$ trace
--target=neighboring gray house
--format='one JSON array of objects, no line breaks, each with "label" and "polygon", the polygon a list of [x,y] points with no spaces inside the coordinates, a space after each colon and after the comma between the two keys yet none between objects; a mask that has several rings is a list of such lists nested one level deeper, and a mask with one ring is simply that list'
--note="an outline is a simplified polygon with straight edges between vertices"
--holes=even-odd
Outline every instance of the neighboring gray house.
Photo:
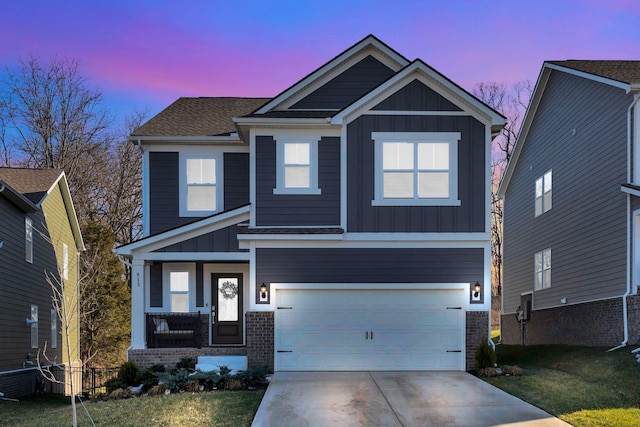
[{"label": "neighboring gray house", "polygon": [[[39,351],[41,366],[46,367],[54,363],[52,369],[60,380],[69,383],[62,375],[71,373],[69,366],[75,366],[76,384],[81,384],[81,364],[79,360],[79,339],[78,316],[70,316],[69,327],[69,340],[52,302],[53,290],[45,274],[50,275],[52,283],[64,285],[63,292],[70,302],[77,301],[78,295],[77,253],[85,249],[65,176],[62,171],[52,169],[0,168],[0,392],[11,398],[31,395],[36,390],[37,358]],[[70,387],[47,383],[43,391],[70,394]],[[49,361],[43,355],[44,348]],[[70,346],[67,352],[67,342]]]},{"label": "neighboring gray house", "polygon": [[529,344],[555,343],[600,346],[635,344],[640,340],[640,299],[637,292],[640,279],[640,92],[640,61],[592,61],[570,60],[545,62],[543,66],[516,144],[499,191],[504,200],[504,279],[501,341],[509,344],[522,343],[523,337],[521,326],[516,317],[518,306],[531,316],[524,323],[524,343]]},{"label": "neighboring gray house", "polygon": [[491,139],[504,125],[506,119],[420,60],[409,61],[373,36],[368,36],[272,99],[254,98],[181,98],[132,133],[130,139],[143,149],[144,238],[117,249],[118,254],[132,261],[132,344],[127,356],[142,366],[159,362],[170,364],[185,356],[220,355],[247,356],[249,365],[266,364],[276,370],[464,370],[473,367],[473,356],[482,337],[489,337],[490,289],[490,191]]}]

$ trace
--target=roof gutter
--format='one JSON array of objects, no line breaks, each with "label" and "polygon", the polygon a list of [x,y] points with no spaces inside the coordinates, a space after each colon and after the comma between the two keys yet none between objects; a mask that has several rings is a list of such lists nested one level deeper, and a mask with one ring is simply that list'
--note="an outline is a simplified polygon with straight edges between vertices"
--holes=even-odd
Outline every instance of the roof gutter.
[{"label": "roof gutter", "polygon": [[[631,245],[632,237],[631,214],[630,209],[631,203],[630,199],[631,195],[627,193],[627,260],[627,288],[625,293],[622,298],[623,300],[623,340],[621,344],[608,350],[613,351],[626,346],[628,342],[628,307],[627,300],[632,290],[632,280],[630,268],[632,264],[632,249]],[[632,121],[632,114],[634,109],[640,100],[640,85],[633,85],[635,88],[635,93],[634,100],[628,108],[627,113],[627,182],[632,182],[631,171],[631,160],[633,159],[632,144],[632,134],[634,130],[631,125]],[[637,348],[634,352],[638,350]]]}]

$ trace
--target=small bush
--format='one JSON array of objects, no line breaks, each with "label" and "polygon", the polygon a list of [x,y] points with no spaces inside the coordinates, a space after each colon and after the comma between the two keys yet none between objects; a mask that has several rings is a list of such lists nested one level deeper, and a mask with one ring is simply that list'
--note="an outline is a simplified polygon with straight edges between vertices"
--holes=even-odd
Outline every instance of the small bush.
[{"label": "small bush", "polygon": [[176,369],[180,369],[182,368],[193,371],[195,368],[196,363],[195,362],[191,357],[185,357],[180,359],[180,360],[176,365]]},{"label": "small bush", "polygon": [[150,396],[164,395],[167,389],[164,385],[154,385],[149,389],[148,394]]},{"label": "small bush", "polygon": [[161,364],[155,364],[141,372],[139,381],[143,386],[143,391],[147,391],[153,386],[158,384],[158,379],[155,373],[162,372],[166,372],[165,366]]},{"label": "small bush", "polygon": [[233,378],[229,378],[226,382],[224,389],[230,391],[236,391],[244,389],[244,386],[242,381],[238,379]]},{"label": "small bush", "polygon": [[487,368],[494,368],[497,360],[497,357],[494,349],[490,346],[486,337],[483,337],[480,345],[476,351],[475,356],[475,362],[474,366],[477,371]]},{"label": "small bush", "polygon": [[243,384],[246,388],[261,386],[267,382],[266,378],[269,372],[269,366],[255,366],[243,371],[239,371],[235,376],[235,378],[239,379]]},{"label": "small bush", "polygon": [[127,388],[127,384],[126,384],[119,378],[111,378],[105,382],[106,393],[109,395],[110,394],[114,391],[118,389],[125,389]]},{"label": "small bush", "polygon": [[139,384],[140,369],[134,362],[128,361],[123,364],[120,368],[118,374],[118,378],[124,383],[128,386],[135,386]]},{"label": "small bush", "polygon": [[503,365],[501,369],[506,375],[515,376],[522,376],[523,374],[523,369],[516,365],[511,366],[509,365]]},{"label": "small bush", "polygon": [[126,389],[119,388],[108,394],[107,400],[113,400],[124,399],[128,398],[132,396],[130,390]]},{"label": "small bush", "polygon": [[181,391],[186,389],[187,385],[194,382],[197,378],[194,376],[190,376],[190,372],[185,368],[180,368],[173,372],[168,373],[164,372],[155,373],[160,383],[164,384],[172,393]]}]

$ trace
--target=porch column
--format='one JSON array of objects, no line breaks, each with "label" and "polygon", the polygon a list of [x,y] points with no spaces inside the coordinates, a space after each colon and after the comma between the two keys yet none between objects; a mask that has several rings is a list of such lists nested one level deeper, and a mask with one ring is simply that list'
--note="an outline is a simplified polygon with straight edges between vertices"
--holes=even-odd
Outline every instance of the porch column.
[{"label": "porch column", "polygon": [[132,300],[131,323],[131,349],[145,349],[145,297],[145,264],[144,260],[134,258],[132,262]]}]

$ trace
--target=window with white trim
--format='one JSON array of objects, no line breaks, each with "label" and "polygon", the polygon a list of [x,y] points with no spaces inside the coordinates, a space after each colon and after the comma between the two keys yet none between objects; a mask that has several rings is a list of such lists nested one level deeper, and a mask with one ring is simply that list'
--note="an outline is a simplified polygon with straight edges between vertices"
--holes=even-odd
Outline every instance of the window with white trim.
[{"label": "window with white trim", "polygon": [[552,206],[552,171],[550,170],[542,176],[535,180],[535,215],[536,217],[550,210]]},{"label": "window with white trim", "polygon": [[58,331],[57,324],[58,319],[57,312],[55,309],[51,309],[51,335],[50,348],[57,348],[57,341]]},{"label": "window with white trim", "polygon": [[170,312],[189,312],[189,271],[173,271],[169,273],[170,306]]},{"label": "window with white trim", "polygon": [[181,188],[180,195],[180,216],[208,216],[221,209],[221,195],[219,189],[219,166],[217,157],[182,157],[180,164],[180,184]]},{"label": "window with white trim", "polygon": [[33,229],[32,220],[29,218],[25,218],[25,260],[30,263],[33,263]]},{"label": "window with white trim", "polygon": [[534,267],[535,273],[534,284],[534,288],[536,291],[546,289],[551,287],[551,250],[552,249],[548,248],[540,252],[535,253],[534,260]]},{"label": "window with white trim", "polygon": [[416,133],[400,132],[374,132],[371,137],[375,142],[375,197],[371,205],[378,206],[460,206],[458,198],[458,143],[461,137],[459,132],[420,132]]},{"label": "window with white trim", "polygon": [[68,280],[69,276],[69,260],[68,247],[64,242],[62,246],[63,258],[63,272],[62,270],[63,279]]},{"label": "window with white trim", "polygon": [[38,341],[39,337],[38,336],[38,306],[31,304],[30,326],[31,348],[39,348]]},{"label": "window with white trim", "polygon": [[318,140],[306,140],[302,138],[290,137],[276,137],[276,187],[273,191],[274,194],[321,194],[318,184]]}]

